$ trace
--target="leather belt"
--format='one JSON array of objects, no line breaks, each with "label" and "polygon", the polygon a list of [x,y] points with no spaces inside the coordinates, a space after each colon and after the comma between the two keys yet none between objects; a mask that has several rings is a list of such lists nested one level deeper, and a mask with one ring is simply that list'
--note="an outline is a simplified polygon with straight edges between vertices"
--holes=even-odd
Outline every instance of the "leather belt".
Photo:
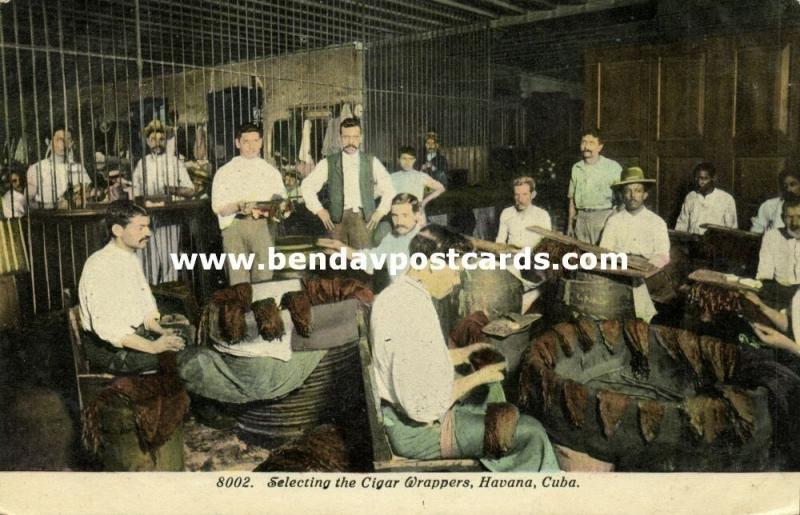
[{"label": "leather belt", "polygon": [[579,212],[583,211],[584,212],[594,212],[611,210],[613,208],[610,207],[606,208],[578,208]]}]

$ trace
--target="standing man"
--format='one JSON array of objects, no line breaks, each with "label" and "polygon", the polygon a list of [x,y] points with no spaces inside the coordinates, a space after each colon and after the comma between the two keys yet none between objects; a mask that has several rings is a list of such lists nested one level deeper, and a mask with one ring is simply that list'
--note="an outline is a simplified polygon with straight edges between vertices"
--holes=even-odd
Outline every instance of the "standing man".
[{"label": "standing man", "polygon": [[791,198],[800,198],[800,173],[796,171],[784,170],[779,175],[778,181],[780,189],[780,195],[765,201],[760,206],[756,217],[751,218],[751,232],[762,234],[771,229],[784,227],[782,208],[785,201]]},{"label": "standing man", "polygon": [[219,225],[222,232],[224,253],[254,254],[254,265],[252,270],[234,270],[228,261],[229,284],[233,285],[244,282],[258,282],[270,280],[274,273],[265,266],[261,271],[256,264],[268,264],[268,250],[274,243],[268,218],[261,216],[261,212],[254,208],[247,209],[247,204],[253,202],[286,199],[287,195],[280,172],[260,157],[263,142],[261,128],[251,123],[245,123],[237,130],[235,144],[240,154],[218,170],[214,177],[212,185],[212,210],[218,215]]},{"label": "standing man", "polygon": [[736,207],[734,198],[728,193],[715,187],[716,175],[715,166],[709,162],[698,163],[692,172],[695,185],[695,190],[686,195],[675,228],[677,230],[703,235],[707,230],[700,226],[704,224],[713,224],[736,229],[738,227]]},{"label": "standing man", "polygon": [[[194,193],[193,184],[186,168],[177,155],[167,153],[166,132],[163,123],[155,118],[143,130],[148,148],[148,154],[136,164],[132,177],[134,197],[144,197],[144,205],[150,208],[152,204],[148,197],[162,197],[166,195],[176,195],[186,199],[191,198]],[[154,217],[152,227],[152,242],[142,255],[144,259],[146,274],[153,284],[178,281],[178,271],[173,268],[169,255],[180,251],[181,231],[181,224],[167,213]]]},{"label": "standing man", "polygon": [[136,164],[132,177],[135,197],[145,196],[176,195],[188,199],[194,195],[194,188],[193,183],[183,162],[176,154],[170,154],[166,152],[167,144],[165,127],[160,120],[154,119],[145,127],[144,132],[149,153]]},{"label": "standing man", "polygon": [[[419,214],[418,223],[420,227],[426,226],[427,221],[425,213],[425,207],[429,202],[443,194],[446,190],[444,185],[430,176],[414,169],[414,165],[416,161],[415,152],[414,148],[409,146],[400,147],[400,152],[398,160],[401,169],[390,175],[395,190],[395,194],[407,193],[416,197],[419,201]],[[426,188],[431,191],[426,197],[425,192]]]},{"label": "standing man", "polygon": [[[395,453],[408,458],[429,459],[464,457],[481,458],[484,465],[492,471],[526,471],[559,470],[553,450],[542,425],[529,415],[520,415],[509,450],[505,456],[490,458],[484,454],[485,402],[505,400],[501,383],[505,362],[492,364],[464,376],[456,375],[454,367],[468,362],[469,354],[488,344],[479,344],[457,349],[448,349],[441,330],[433,299],[444,299],[460,282],[459,270],[446,267],[434,270],[429,261],[425,269],[413,269],[401,276],[376,297],[371,313],[371,337],[374,350],[374,368],[378,393],[381,398],[385,432]],[[465,252],[472,249],[465,238],[438,225],[428,225],[410,243],[410,253],[430,256],[434,253]],[[489,385],[484,403],[465,401],[481,385]]]},{"label": "standing man", "polygon": [[[340,134],[343,147],[342,151],[330,155],[321,161],[301,184],[301,192],[307,209],[316,215],[331,234],[333,239],[339,240],[356,249],[369,248],[371,241],[371,234],[382,218],[389,212],[391,202],[395,194],[389,175],[378,159],[359,150],[361,139],[361,128],[359,120],[355,118],[348,118],[341,123]],[[324,208],[318,199],[318,193],[327,182],[330,199],[330,210]],[[380,204],[376,206],[376,197],[381,197]]]},{"label": "standing man", "polygon": [[45,158],[29,167],[27,173],[28,198],[40,207],[55,208],[64,197],[68,190],[77,185],[89,185],[91,181],[85,169],[81,164],[74,161],[72,154],[72,140],[70,131],[62,126],[55,129],[49,142]]},{"label": "standing man", "polygon": [[537,193],[534,178],[523,176],[513,180],[514,205],[505,209],[501,212],[496,243],[506,243],[520,248],[527,247],[535,248],[541,240],[540,235],[526,228],[530,226],[538,226],[548,230],[552,229],[550,215],[543,209],[532,205]]},{"label": "standing man", "polygon": [[[648,197],[648,189],[656,180],[645,178],[642,168],[632,167],[624,170],[620,179],[615,183],[614,188],[622,188],[622,195],[625,209],[614,214],[609,218],[603,231],[600,246],[610,250],[643,257],[657,268],[662,268],[670,262],[670,244],[667,226],[662,218],[645,207],[644,203]],[[636,280],[633,289],[633,299],[637,317],[649,322],[656,313],[655,307],[645,284]]]},{"label": "standing man", "polygon": [[185,344],[183,339],[160,325],[160,315],[139,260],[136,256],[136,251],[145,248],[150,238],[150,220],[146,210],[128,199],[111,202],[106,212],[105,224],[112,238],[105,247],[91,255],[85,264],[79,282],[79,294],[81,321],[84,330],[91,334],[86,346],[87,359],[96,367],[117,374],[134,374],[158,368],[158,353],[183,350]]},{"label": "standing man", "polygon": [[427,132],[425,139],[425,153],[420,160],[421,164],[420,170],[427,174],[447,188],[449,183],[448,176],[448,163],[446,157],[439,152],[440,146],[438,135],[434,132]]},{"label": "standing man", "polygon": [[583,159],[575,164],[572,169],[568,192],[569,205],[568,210],[567,235],[588,243],[596,245],[599,241],[604,226],[612,211],[612,186],[620,177],[621,167],[617,162],[600,155],[603,148],[603,143],[599,129],[591,129],[583,132],[580,147]]}]

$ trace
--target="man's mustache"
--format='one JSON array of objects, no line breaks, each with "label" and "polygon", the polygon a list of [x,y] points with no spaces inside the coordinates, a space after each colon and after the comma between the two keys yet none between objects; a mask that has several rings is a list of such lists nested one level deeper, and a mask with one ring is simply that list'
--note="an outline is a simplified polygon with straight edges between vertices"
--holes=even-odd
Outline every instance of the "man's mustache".
[{"label": "man's mustache", "polygon": [[148,236],[149,237],[145,237],[140,239],[140,243],[142,242],[146,242],[150,240],[152,238]]}]

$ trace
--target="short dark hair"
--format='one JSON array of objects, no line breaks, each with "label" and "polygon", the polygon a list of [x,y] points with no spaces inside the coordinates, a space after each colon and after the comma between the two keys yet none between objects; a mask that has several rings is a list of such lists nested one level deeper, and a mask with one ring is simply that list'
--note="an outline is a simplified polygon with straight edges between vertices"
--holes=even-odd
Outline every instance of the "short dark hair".
[{"label": "short dark hair", "polygon": [[414,147],[406,145],[407,146],[401,146],[399,150],[399,155],[403,155],[405,154],[410,155],[416,157],[416,151]]},{"label": "short dark hair", "polygon": [[588,128],[582,131],[581,138],[586,136],[590,136],[595,137],[602,145],[603,141],[603,137],[600,129],[596,127],[591,127],[593,128]]},{"label": "short dark hair", "polygon": [[420,208],[419,203],[419,199],[415,195],[408,193],[398,193],[393,199],[391,203],[392,206],[406,203],[410,204],[414,213],[418,213]]},{"label": "short dark hair", "polygon": [[475,251],[472,243],[464,236],[438,224],[431,224],[424,227],[411,241],[409,245],[409,254],[420,253],[429,258],[435,253],[447,253],[451,248],[458,254]]},{"label": "short dark hair", "polygon": [[788,177],[792,177],[796,179],[800,180],[800,170],[786,169],[783,169],[778,176],[778,183],[782,188],[783,183]]},{"label": "short dark hair", "polygon": [[716,177],[716,168],[713,163],[709,162],[701,162],[695,166],[692,172],[693,178],[698,172],[702,171],[706,171],[712,178]]},{"label": "short dark hair", "polygon": [[119,225],[124,228],[130,223],[131,219],[137,216],[148,216],[147,210],[143,207],[136,204],[132,201],[128,199],[120,199],[110,203],[107,209],[105,217],[105,224],[110,236],[113,235],[112,228],[115,225]]},{"label": "short dark hair", "polygon": [[236,132],[235,138],[240,139],[243,134],[248,133],[254,132],[258,133],[259,137],[263,137],[263,130],[261,126],[251,122],[246,122],[239,126]]},{"label": "short dark hair", "polygon": [[340,134],[343,129],[348,128],[357,127],[361,130],[361,126],[359,118],[355,117],[350,117],[342,121],[340,125]]},{"label": "short dark hair", "polygon": [[789,208],[795,208],[800,207],[800,197],[793,197],[785,199],[782,206],[781,215],[782,217],[785,216],[786,212]]}]

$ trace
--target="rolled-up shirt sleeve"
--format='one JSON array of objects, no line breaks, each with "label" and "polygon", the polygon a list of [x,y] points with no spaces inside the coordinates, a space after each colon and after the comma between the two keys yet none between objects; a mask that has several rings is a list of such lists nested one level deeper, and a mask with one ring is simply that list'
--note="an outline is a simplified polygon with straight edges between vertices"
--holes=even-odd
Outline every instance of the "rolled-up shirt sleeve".
[{"label": "rolled-up shirt sleeve", "polygon": [[395,189],[390,177],[385,168],[377,158],[373,158],[373,179],[376,185],[375,190],[375,198],[380,197],[381,201],[376,209],[385,214],[389,214],[391,207],[391,203],[395,195]]}]

